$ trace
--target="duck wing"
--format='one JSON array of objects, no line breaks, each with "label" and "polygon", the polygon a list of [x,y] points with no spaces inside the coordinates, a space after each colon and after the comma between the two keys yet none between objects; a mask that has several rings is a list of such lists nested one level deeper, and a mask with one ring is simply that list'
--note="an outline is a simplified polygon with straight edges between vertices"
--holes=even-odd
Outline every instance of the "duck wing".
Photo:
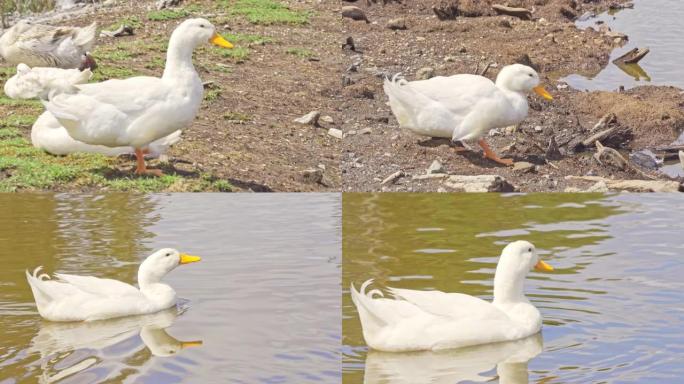
[{"label": "duck wing", "polygon": [[480,101],[491,97],[499,91],[495,84],[490,80],[482,76],[466,74],[453,75],[455,76],[444,77],[438,76],[427,80],[415,81],[407,83],[406,86],[428,98],[441,104],[453,114],[465,115]]},{"label": "duck wing", "polygon": [[116,280],[96,277],[56,273],[53,275],[62,281],[67,283],[81,291],[97,296],[110,298],[114,297],[131,296],[140,296],[141,292],[133,286]]},{"label": "duck wing", "polygon": [[491,320],[498,319],[507,320],[508,316],[489,302],[469,295],[457,293],[447,293],[440,291],[421,291],[392,288],[387,289],[395,298],[409,302],[427,313],[453,320],[461,320],[475,318],[481,318]]}]

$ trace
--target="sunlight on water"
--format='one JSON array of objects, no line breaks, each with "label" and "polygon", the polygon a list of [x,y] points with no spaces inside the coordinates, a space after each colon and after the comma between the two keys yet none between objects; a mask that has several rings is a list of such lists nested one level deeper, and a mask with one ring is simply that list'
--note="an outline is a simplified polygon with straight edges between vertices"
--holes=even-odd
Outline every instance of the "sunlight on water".
[{"label": "sunlight on water", "polygon": [[[232,383],[276,382],[281,383],[338,383],[340,379],[339,347],[340,343],[339,271],[340,257],[340,203],[338,194],[221,195],[213,194],[137,195],[121,194],[94,195],[0,194],[0,295],[0,383],[101,382],[171,383],[175,382]],[[40,320],[23,272],[42,264],[46,271],[93,275],[135,282],[138,265],[153,249],[171,247],[204,257],[200,263],[180,266],[163,279],[173,287],[182,301],[178,308],[151,315],[87,323],[53,323]]]},{"label": "sunlight on water", "polygon": [[[625,9],[613,14],[605,13],[593,18],[576,23],[581,30],[590,26],[598,30],[597,20],[604,22],[614,31],[626,34],[629,38],[627,44],[612,51],[610,59],[611,63],[597,75],[590,79],[578,74],[572,75],[562,79],[574,88],[582,90],[615,90],[622,85],[627,89],[640,85],[671,85],[684,89],[684,78],[681,74],[684,57],[684,48],[681,37],[681,21],[684,16],[684,9],[681,5],[681,0],[636,0],[634,9]],[[643,70],[642,76],[635,76],[626,73],[611,61],[636,47],[643,48],[650,48],[650,53],[638,63]]]},{"label": "sunlight on water", "polygon": [[[684,346],[681,335],[684,331],[684,283],[681,278],[684,273],[684,220],[684,200],[676,195],[535,194],[531,195],[455,194],[352,194],[343,196],[343,382],[347,384],[442,383],[498,382],[503,383],[673,382],[684,375]],[[540,310],[544,319],[543,333],[539,336],[513,342],[452,351],[397,354],[368,351],[362,336],[358,317],[349,295],[349,286],[375,277],[375,287],[394,286],[401,288],[461,292],[491,300],[493,275],[500,250],[511,240],[528,240],[536,245],[542,258],[557,269],[551,273],[530,272],[526,285],[527,296]],[[448,249],[454,252],[420,253],[416,249]],[[444,228],[438,232],[420,231],[416,228]]]}]

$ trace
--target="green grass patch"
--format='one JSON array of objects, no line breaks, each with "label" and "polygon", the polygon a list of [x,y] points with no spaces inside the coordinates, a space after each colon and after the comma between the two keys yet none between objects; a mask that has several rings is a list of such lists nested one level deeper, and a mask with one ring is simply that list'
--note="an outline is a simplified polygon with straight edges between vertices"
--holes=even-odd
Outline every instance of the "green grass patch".
[{"label": "green grass patch", "polygon": [[129,68],[119,68],[108,66],[109,67],[100,66],[94,73],[92,79],[91,77],[91,82],[99,82],[111,79],[122,79],[134,76],[140,74]]},{"label": "green grass patch", "polygon": [[241,16],[251,23],[263,25],[284,24],[298,25],[307,24],[310,16],[308,12],[291,10],[285,5],[277,1],[271,0],[236,0],[232,3],[227,0],[223,0],[223,5],[229,9],[229,14],[235,16]]},{"label": "green grass patch", "polygon": [[233,43],[240,44],[240,43],[249,46],[260,45],[264,45],[275,41],[270,37],[258,35],[246,34],[234,33],[233,33],[223,35],[229,41]]},{"label": "green grass patch", "polygon": [[151,21],[162,21],[173,20],[183,18],[189,16],[190,14],[186,9],[182,8],[178,9],[166,9],[151,11],[147,13],[147,19]]},{"label": "green grass patch", "polygon": [[142,27],[142,23],[140,19],[136,16],[127,16],[120,19],[116,22],[112,24],[105,28],[107,30],[115,30],[124,25],[129,26],[135,29]]},{"label": "green grass patch", "polygon": [[213,87],[207,90],[204,95],[204,101],[212,102],[216,100],[220,97],[222,91],[220,87],[216,86],[213,86]]},{"label": "green grass patch", "polygon": [[312,51],[304,48],[290,48],[286,50],[286,53],[292,55],[296,56],[300,58],[309,58],[314,56],[316,54]]},{"label": "green grass patch", "polygon": [[249,49],[245,47],[235,47],[231,49],[227,49],[215,47],[211,47],[210,52],[215,55],[228,59],[235,63],[243,63],[249,58],[250,54]]},{"label": "green grass patch", "polygon": [[24,115],[14,114],[10,115],[3,119],[0,119],[0,127],[28,127],[32,126],[36,119],[36,117],[32,115]]},{"label": "green grass patch", "polygon": [[40,111],[43,107],[41,102],[37,100],[31,100],[11,99],[6,96],[2,95],[0,98],[0,106],[5,106],[14,108],[23,107],[36,110],[36,112]]}]

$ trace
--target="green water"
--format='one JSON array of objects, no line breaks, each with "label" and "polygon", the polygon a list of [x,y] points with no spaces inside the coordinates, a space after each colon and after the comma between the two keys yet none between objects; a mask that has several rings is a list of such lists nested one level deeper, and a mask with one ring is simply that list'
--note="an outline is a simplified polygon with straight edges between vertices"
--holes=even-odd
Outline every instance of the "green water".
[{"label": "green water", "polygon": [[[68,382],[73,383],[227,383],[275,382],[280,383],[339,383],[340,379],[340,276],[340,194],[274,194],[254,195],[194,194],[150,195],[120,194],[85,195],[51,194],[0,194],[0,383]],[[202,262],[180,266],[163,279],[177,291],[180,307],[153,315],[87,323],[52,323],[40,319],[23,272],[43,264],[47,272],[61,272],[111,278],[134,283],[140,261],[157,248],[171,247],[203,257]]]},{"label": "green water", "polygon": [[[684,199],[677,195],[532,194],[528,195],[465,194],[344,194],[343,200],[343,382],[348,384],[497,382],[504,383],[586,383],[615,382],[672,383],[684,376],[684,310],[684,284],[681,279],[684,269]],[[368,351],[363,339],[357,313],[349,295],[349,286],[374,277],[376,288],[391,286],[403,288],[467,293],[485,299],[491,299],[493,274],[500,251],[508,242],[519,239],[532,241],[542,257],[557,269],[552,273],[531,272],[526,283],[527,296],[541,311],[544,321],[542,335],[515,342],[437,353],[394,354]]]},{"label": "green water", "polygon": [[[582,29],[589,27],[598,28],[597,21],[602,21],[614,31],[626,34],[630,38],[624,46],[612,50],[610,57],[611,63],[594,77],[590,78],[576,74],[562,79],[574,88],[584,90],[615,90],[621,85],[628,89],[640,85],[671,85],[684,89],[684,78],[682,74],[681,64],[684,59],[684,48],[681,42],[681,21],[684,16],[684,9],[681,5],[681,0],[636,0],[634,8],[622,10],[618,12],[607,12],[585,21],[578,22],[577,26]],[[638,63],[641,69],[633,67],[630,75],[611,62],[635,47],[642,48],[650,48],[650,53]]]}]

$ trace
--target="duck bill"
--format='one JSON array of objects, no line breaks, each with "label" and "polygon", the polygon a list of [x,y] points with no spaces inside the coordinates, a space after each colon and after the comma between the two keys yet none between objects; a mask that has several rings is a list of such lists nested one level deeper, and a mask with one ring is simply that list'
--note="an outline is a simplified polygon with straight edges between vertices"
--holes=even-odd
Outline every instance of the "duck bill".
[{"label": "duck bill", "polygon": [[214,34],[209,40],[210,43],[223,48],[226,48],[230,49],[234,47],[233,44],[228,41],[220,35],[216,33],[214,33]]},{"label": "duck bill", "polygon": [[554,268],[548,264],[541,260],[540,260],[535,264],[534,268],[539,271],[544,271],[549,272],[554,270]]},{"label": "duck bill", "polygon": [[181,254],[180,257],[180,263],[178,264],[187,264],[197,262],[201,260],[201,257],[197,256],[190,255],[186,254]]},{"label": "duck bill", "polygon": [[545,90],[543,86],[539,85],[541,86],[534,87],[533,90],[536,94],[548,100],[553,100],[553,98],[549,92]]},{"label": "duck bill", "polygon": [[198,340],[194,341],[188,341],[180,342],[181,349],[184,349],[193,347],[197,347],[202,346],[203,342],[201,340]]}]

